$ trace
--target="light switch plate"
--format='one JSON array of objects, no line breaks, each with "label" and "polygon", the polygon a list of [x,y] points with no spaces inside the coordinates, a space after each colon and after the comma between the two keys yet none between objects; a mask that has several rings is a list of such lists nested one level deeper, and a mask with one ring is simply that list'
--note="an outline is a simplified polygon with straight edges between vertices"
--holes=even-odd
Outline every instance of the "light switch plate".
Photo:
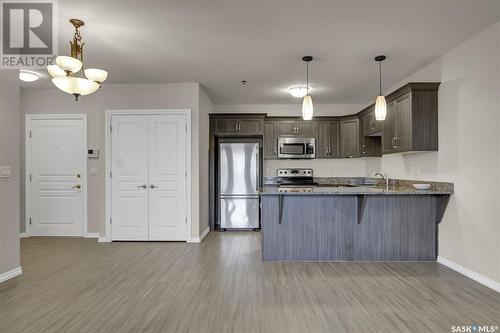
[{"label": "light switch plate", "polygon": [[0,178],[8,178],[12,177],[12,175],[11,166],[0,166]]}]

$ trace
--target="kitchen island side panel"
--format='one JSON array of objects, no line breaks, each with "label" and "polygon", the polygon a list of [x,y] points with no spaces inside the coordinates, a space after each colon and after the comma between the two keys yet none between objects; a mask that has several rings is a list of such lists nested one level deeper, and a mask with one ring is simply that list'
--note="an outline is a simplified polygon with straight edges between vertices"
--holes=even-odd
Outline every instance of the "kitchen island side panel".
[{"label": "kitchen island side panel", "polygon": [[[358,195],[290,195],[262,195],[262,255],[264,261],[435,261],[437,256],[437,196],[428,195],[366,195],[363,217],[358,225]],[[280,196],[282,201],[280,222]]]}]

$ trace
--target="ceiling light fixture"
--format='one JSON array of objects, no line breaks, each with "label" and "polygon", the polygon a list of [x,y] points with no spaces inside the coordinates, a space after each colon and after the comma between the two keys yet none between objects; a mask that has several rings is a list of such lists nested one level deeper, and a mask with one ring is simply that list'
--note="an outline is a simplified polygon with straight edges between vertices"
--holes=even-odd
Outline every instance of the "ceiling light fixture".
[{"label": "ceiling light fixture", "polygon": [[[81,73],[81,69],[84,68],[83,63],[83,47],[85,43],[83,43],[79,28],[84,25],[84,22],[78,19],[69,19],[70,23],[75,27],[75,32],[73,37],[73,41],[70,41],[71,49],[71,56],[58,56],[56,59],[56,65],[51,65],[47,66],[48,73],[53,77],[52,81],[56,87],[65,92],[74,95],[77,102],[81,95],[88,95],[98,90],[107,77],[108,73],[100,69],[84,69],[85,79]],[[79,73],[82,77],[78,77]]]},{"label": "ceiling light fixture", "polygon": [[38,73],[26,70],[20,70],[19,73],[19,79],[24,82],[33,82],[38,80],[39,78],[39,77]]},{"label": "ceiling light fixture", "polygon": [[385,120],[387,112],[387,108],[385,98],[382,92],[381,85],[382,87],[381,72],[381,63],[386,59],[386,55],[380,55],[374,58],[379,64],[379,94],[376,99],[375,106],[375,118],[380,121]]},{"label": "ceiling light fixture", "polygon": [[308,91],[306,87],[300,86],[295,87],[289,88],[288,93],[294,97],[298,98],[302,98],[306,95]]},{"label": "ceiling light fixture", "polygon": [[302,110],[302,115],[304,120],[312,120],[313,116],[313,104],[311,96],[309,94],[309,89],[308,70],[308,66],[309,62],[313,60],[313,56],[305,56],[301,59],[306,63],[306,94],[303,99]]}]

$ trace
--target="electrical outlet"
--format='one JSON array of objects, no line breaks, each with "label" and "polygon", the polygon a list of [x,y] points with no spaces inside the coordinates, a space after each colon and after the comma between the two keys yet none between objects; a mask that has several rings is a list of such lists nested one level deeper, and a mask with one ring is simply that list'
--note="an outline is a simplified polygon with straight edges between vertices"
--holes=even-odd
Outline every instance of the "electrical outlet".
[{"label": "electrical outlet", "polygon": [[8,178],[12,177],[11,167],[9,166],[0,166],[0,178]]}]

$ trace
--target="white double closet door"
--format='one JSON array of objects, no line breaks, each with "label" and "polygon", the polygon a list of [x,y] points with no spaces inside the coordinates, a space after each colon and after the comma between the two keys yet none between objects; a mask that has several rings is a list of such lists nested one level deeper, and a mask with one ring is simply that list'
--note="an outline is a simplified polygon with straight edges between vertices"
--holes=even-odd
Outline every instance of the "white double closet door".
[{"label": "white double closet door", "polygon": [[187,142],[186,119],[185,115],[113,115],[111,121],[112,125],[111,140],[111,215],[112,221],[111,228],[112,240],[163,241],[182,241],[187,239],[187,191],[186,187],[187,179],[186,146]]}]

